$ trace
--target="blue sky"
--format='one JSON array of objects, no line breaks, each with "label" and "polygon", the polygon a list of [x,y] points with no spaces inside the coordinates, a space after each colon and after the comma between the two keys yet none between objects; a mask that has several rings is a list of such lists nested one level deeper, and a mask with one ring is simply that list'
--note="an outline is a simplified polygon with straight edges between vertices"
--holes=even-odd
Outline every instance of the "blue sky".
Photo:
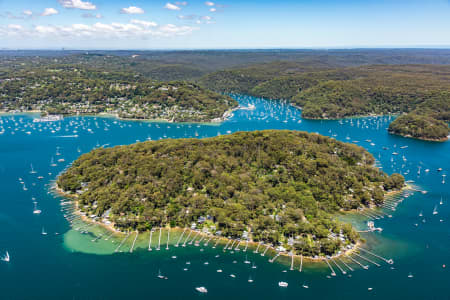
[{"label": "blue sky", "polygon": [[359,47],[450,47],[450,0],[382,0],[374,1],[340,0],[295,0],[278,1],[270,0],[233,0],[209,1],[109,0],[0,0],[0,48],[45,49],[55,48],[80,49],[199,49],[250,48],[336,48]]}]

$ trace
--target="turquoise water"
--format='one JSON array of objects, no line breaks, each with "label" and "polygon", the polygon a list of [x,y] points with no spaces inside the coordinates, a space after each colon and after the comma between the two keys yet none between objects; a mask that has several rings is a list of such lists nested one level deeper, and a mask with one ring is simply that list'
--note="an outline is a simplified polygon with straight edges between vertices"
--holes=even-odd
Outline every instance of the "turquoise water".
[{"label": "turquoise water", "polygon": [[[0,116],[0,152],[0,256],[7,250],[11,257],[10,263],[0,262],[0,299],[124,299],[130,297],[146,299],[187,299],[201,297],[216,299],[243,299],[253,297],[264,299],[286,299],[290,298],[341,299],[381,298],[390,299],[450,299],[450,193],[447,182],[443,184],[442,180],[450,168],[450,142],[436,143],[408,139],[390,135],[385,130],[391,120],[387,117],[373,117],[332,121],[314,121],[301,119],[301,111],[285,104],[248,97],[237,97],[241,105],[256,104],[256,110],[238,110],[229,121],[217,125],[177,124],[121,121],[110,118],[90,117],[71,117],[55,123],[32,123],[33,115]],[[223,252],[221,248],[190,246],[150,252],[145,249],[146,236],[140,236],[139,247],[130,254],[131,239],[124,245],[122,253],[109,254],[122,237],[108,241],[90,242],[96,236],[72,230],[61,211],[60,198],[49,192],[49,186],[59,172],[81,154],[99,146],[106,147],[162,138],[207,137],[243,130],[256,130],[260,129],[290,129],[317,132],[347,142],[354,142],[368,149],[387,173],[400,172],[427,194],[417,192],[403,201],[395,212],[387,211],[393,216],[375,221],[376,226],[384,229],[382,233],[372,233],[364,235],[373,251],[395,260],[394,269],[383,262],[379,268],[372,265],[368,270],[358,268],[348,277],[336,270],[337,276],[328,278],[329,270],[320,266],[309,266],[302,272],[289,270],[285,264],[267,262],[268,257],[242,252]],[[193,288],[204,285],[208,290],[208,294],[200,294]],[[33,214],[33,197],[42,213],[38,215]],[[362,228],[366,218],[353,218],[354,223]],[[246,257],[258,267],[254,269],[243,263]],[[288,288],[278,287],[279,280],[289,282]],[[169,280],[157,279],[159,269]],[[41,235],[43,226],[49,235]],[[58,166],[50,167],[51,158]],[[24,190],[19,178],[23,181],[28,190]],[[37,173],[30,175],[31,165]],[[438,215],[431,214],[436,205]],[[309,285],[309,289],[301,288],[304,283]],[[98,234],[102,231],[97,228],[93,232]],[[250,275],[255,282],[248,283]],[[443,204],[438,204],[442,196]],[[419,165],[422,171],[417,174]]]}]

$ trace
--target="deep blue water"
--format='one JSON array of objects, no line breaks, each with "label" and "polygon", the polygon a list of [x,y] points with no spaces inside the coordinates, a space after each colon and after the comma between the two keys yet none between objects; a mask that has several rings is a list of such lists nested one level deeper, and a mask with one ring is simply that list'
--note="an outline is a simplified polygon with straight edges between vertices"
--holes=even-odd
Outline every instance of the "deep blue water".
[{"label": "deep blue water", "polygon": [[[265,299],[286,299],[290,298],[341,299],[383,298],[388,299],[450,299],[450,194],[448,182],[442,183],[443,175],[447,175],[450,168],[450,143],[433,143],[389,135],[385,129],[392,120],[387,117],[373,117],[332,121],[314,121],[301,119],[301,112],[285,104],[248,97],[238,97],[241,104],[246,106],[250,102],[256,105],[256,110],[237,110],[233,118],[219,125],[176,124],[127,121],[96,117],[71,117],[55,123],[32,123],[33,115],[0,116],[0,171],[0,257],[8,250],[12,258],[9,263],[0,262],[0,299],[124,299],[128,298],[151,299],[187,299],[201,297],[216,299],[243,299],[254,297]],[[372,233],[365,236],[374,251],[395,260],[394,269],[385,263],[380,267],[371,266],[368,270],[356,269],[350,278],[339,273],[336,277],[327,278],[328,269],[307,269],[303,272],[293,271],[282,272],[287,267],[279,263],[269,264],[266,257],[248,253],[248,259],[256,263],[258,269],[251,269],[248,264],[244,264],[245,254],[241,252],[232,254],[208,247],[201,253],[197,247],[172,248],[168,251],[152,252],[138,250],[131,254],[99,255],[78,252],[64,244],[64,234],[71,229],[61,212],[60,199],[48,192],[50,183],[62,169],[81,154],[99,146],[106,147],[162,138],[209,137],[236,131],[262,129],[289,129],[320,133],[347,142],[354,142],[368,149],[387,173],[400,172],[422,190],[427,190],[426,194],[417,192],[404,200],[390,218],[378,219],[375,225],[384,228],[383,233]],[[198,286],[206,286],[209,294],[201,295],[193,289]],[[34,216],[33,196],[43,213]],[[170,279],[166,280],[155,278],[159,268]],[[277,287],[280,280],[288,282],[288,288]],[[188,271],[183,271],[186,260],[191,262]],[[30,175],[31,163],[38,174]],[[58,167],[50,167],[52,156]],[[41,235],[42,226],[48,232],[48,236]],[[435,205],[439,211],[437,215],[432,214]],[[250,275],[254,279],[253,283],[246,282]],[[309,289],[301,288],[304,283],[309,284]],[[361,227],[365,220],[359,217]],[[223,269],[223,273],[217,273],[216,269]],[[232,272],[237,278],[228,277]],[[19,181],[21,177],[27,189]],[[61,155],[56,155],[57,146]],[[56,162],[63,157],[65,162]],[[443,205],[438,204],[442,196]]]}]

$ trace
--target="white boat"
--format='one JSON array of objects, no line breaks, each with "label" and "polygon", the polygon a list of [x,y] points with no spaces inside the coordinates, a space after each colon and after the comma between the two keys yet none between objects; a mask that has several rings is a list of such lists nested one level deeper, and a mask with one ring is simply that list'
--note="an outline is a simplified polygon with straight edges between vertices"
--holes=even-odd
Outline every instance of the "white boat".
[{"label": "white boat", "polygon": [[435,206],[433,211],[433,215],[437,215],[438,214],[437,207],[438,206]]},{"label": "white boat", "polygon": [[159,269],[157,277],[160,279],[169,279],[167,277],[162,275],[160,271]]},{"label": "white boat", "polygon": [[37,173],[33,168],[33,166],[31,163],[31,169],[30,174],[34,174]]},{"label": "white boat", "polygon": [[442,197],[441,196],[441,199],[439,203],[441,206],[443,203]]},{"label": "white boat", "polygon": [[52,156],[50,164],[51,167],[55,167],[58,165],[54,162],[54,158]]},{"label": "white boat", "polygon": [[308,289],[310,287],[308,285],[304,284],[303,283],[302,287]]},{"label": "white boat", "polygon": [[247,259],[247,255],[246,254],[246,258],[244,262],[246,264],[250,264],[251,262]]},{"label": "white boat", "polygon": [[2,261],[9,262],[10,261],[10,257],[8,252],[7,250],[5,256],[1,258]]},{"label": "white boat", "polygon": [[203,293],[207,293],[208,292],[206,288],[204,287],[197,287],[195,288],[198,292]]},{"label": "white boat", "polygon": [[251,275],[248,280],[249,283],[253,283],[254,281],[251,277]]},{"label": "white boat", "polygon": [[413,278],[414,277],[411,272],[410,272],[408,276],[408,278]]},{"label": "white boat", "polygon": [[230,277],[235,278],[236,276],[234,274],[230,274]]},{"label": "white boat", "polygon": [[47,233],[44,228],[45,227],[42,227],[42,231],[41,234],[43,235],[47,235]]},{"label": "white boat", "polygon": [[281,281],[277,284],[281,287],[287,287],[288,285],[288,283],[283,281]]}]

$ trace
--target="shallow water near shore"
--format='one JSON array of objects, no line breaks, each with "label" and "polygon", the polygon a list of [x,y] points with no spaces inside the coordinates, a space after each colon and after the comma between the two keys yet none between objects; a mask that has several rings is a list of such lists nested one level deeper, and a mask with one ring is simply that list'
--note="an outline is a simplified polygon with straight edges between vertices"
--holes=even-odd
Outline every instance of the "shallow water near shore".
[{"label": "shallow water near shore", "polygon": [[[200,297],[219,299],[243,299],[253,297],[264,299],[313,297],[319,299],[335,298],[340,299],[382,298],[389,299],[449,299],[450,291],[450,193],[447,182],[441,183],[450,168],[450,142],[439,143],[415,140],[389,135],[386,130],[390,117],[371,117],[329,121],[301,120],[301,111],[280,102],[263,100],[251,97],[236,96],[241,105],[255,104],[256,110],[237,110],[231,119],[216,126],[207,125],[128,121],[89,116],[83,117],[69,117],[54,123],[32,123],[32,115],[0,115],[0,160],[0,257],[8,250],[11,257],[10,263],[0,262],[0,299],[120,299],[125,298],[188,299]],[[289,129],[320,133],[345,142],[354,142],[371,152],[386,173],[400,172],[426,194],[416,192],[398,205],[396,211],[384,210],[393,217],[375,220],[375,226],[383,228],[383,232],[363,233],[369,250],[395,261],[393,267],[379,260],[381,267],[371,265],[367,271],[350,263],[355,270],[344,275],[335,267],[337,276],[328,276],[330,271],[326,265],[305,263],[303,272],[299,272],[299,261],[295,260],[294,271],[289,271],[290,259],[280,257],[274,264],[267,261],[275,255],[269,252],[264,256],[248,251],[223,251],[223,244],[216,247],[192,244],[177,248],[173,244],[178,235],[171,233],[169,250],[166,250],[167,231],[161,231],[161,250],[148,251],[149,233],[138,234],[134,250],[130,253],[135,234],[131,234],[116,253],[115,251],[125,235],[118,234],[105,241],[110,232],[95,225],[90,225],[85,235],[74,229],[84,225],[71,226],[64,218],[60,197],[48,191],[52,182],[61,171],[81,154],[99,146],[108,147],[129,144],[150,139],[197,137],[202,138],[243,130],[258,130],[262,129]],[[359,229],[366,229],[367,217],[359,215],[348,217]],[[208,290],[208,294],[200,294],[194,289],[204,285]],[[33,197],[38,209],[42,210],[41,215],[33,214]],[[278,286],[278,281],[286,281],[290,285],[285,289]],[[156,278],[159,270],[168,280]],[[153,235],[152,249],[159,240]],[[439,214],[431,214],[435,206]],[[36,173],[30,174],[31,164]],[[48,235],[41,235],[43,228]]]}]

